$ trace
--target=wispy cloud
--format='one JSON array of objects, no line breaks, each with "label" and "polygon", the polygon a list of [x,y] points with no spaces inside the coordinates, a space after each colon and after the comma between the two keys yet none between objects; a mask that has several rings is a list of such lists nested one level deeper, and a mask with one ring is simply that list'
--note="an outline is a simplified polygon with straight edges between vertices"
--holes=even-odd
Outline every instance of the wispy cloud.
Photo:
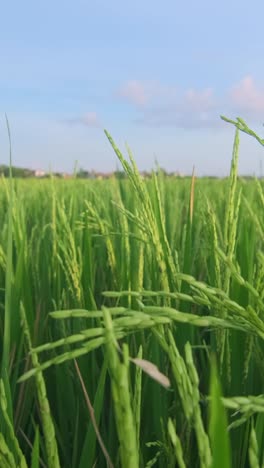
[{"label": "wispy cloud", "polygon": [[125,100],[137,106],[144,106],[148,103],[151,96],[151,91],[150,87],[139,81],[135,80],[130,80],[122,85],[117,91],[116,95],[120,98]]},{"label": "wispy cloud", "polygon": [[208,110],[190,111],[190,109],[184,109],[163,107],[165,108],[155,108],[146,110],[142,115],[134,120],[136,123],[152,127],[171,127],[187,129],[214,128],[220,127],[221,123],[217,113]]},{"label": "wispy cloud", "polygon": [[[175,85],[168,85],[155,81],[148,81],[130,80],[124,83],[115,93],[115,97],[128,102],[137,113],[132,120],[135,124],[151,127],[170,127],[186,129],[198,129],[223,128],[223,123],[219,117],[222,113],[232,116],[239,115],[252,121],[258,122],[264,112],[264,88],[257,85],[252,76],[248,75],[222,92],[217,95],[212,87],[183,89]],[[103,126],[96,112],[89,112],[85,114],[63,120],[70,125],[76,125],[94,128],[102,128]]]},{"label": "wispy cloud", "polygon": [[63,121],[71,125],[80,125],[88,127],[98,128],[102,128],[102,125],[96,112],[89,112],[84,114],[84,115],[66,119]]},{"label": "wispy cloud", "polygon": [[213,90],[212,88],[208,88],[200,90],[192,89],[193,88],[186,90],[185,94],[183,98],[183,102],[182,104],[187,106],[190,110],[193,110],[199,112],[206,112],[214,108],[216,103],[214,95]]},{"label": "wispy cloud", "polygon": [[178,87],[169,85],[165,85],[157,81],[149,81],[129,80],[119,87],[115,94],[115,96],[122,100],[126,101],[135,106],[139,108],[143,108],[159,103],[169,102],[177,97]]},{"label": "wispy cloud", "polygon": [[176,86],[166,86],[157,82],[143,82],[130,80],[119,89],[117,94],[119,98],[127,100],[137,110],[138,114],[134,121],[135,123],[153,127],[172,127],[188,129],[201,128],[220,128],[224,126],[219,117],[221,113],[240,115],[253,121],[258,121],[264,111],[264,87],[258,86],[251,75],[249,75],[232,85],[220,95],[216,95],[214,91],[211,87],[201,89],[191,88],[183,90]]},{"label": "wispy cloud", "polygon": [[194,128],[209,127],[217,125],[216,120],[213,114],[216,108],[216,99],[211,88],[197,90],[193,88],[181,91],[179,87],[170,85],[166,86],[157,82],[152,82],[146,83],[131,80],[126,83],[118,90],[117,94],[119,98],[127,100],[138,110],[139,114],[134,121],[139,124],[161,127],[164,126],[173,126],[185,128]]},{"label": "wispy cloud", "polygon": [[263,115],[264,109],[264,87],[261,87],[256,84],[252,76],[248,75],[249,76],[244,77],[241,81],[232,87],[230,91],[230,98],[234,106],[240,111],[244,113],[249,114],[253,117],[257,117],[261,112]]}]

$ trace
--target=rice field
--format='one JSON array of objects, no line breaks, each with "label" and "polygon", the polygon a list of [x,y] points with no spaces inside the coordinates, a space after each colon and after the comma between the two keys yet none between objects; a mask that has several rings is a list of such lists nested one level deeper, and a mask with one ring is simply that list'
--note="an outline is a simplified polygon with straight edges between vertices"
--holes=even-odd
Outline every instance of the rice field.
[{"label": "rice field", "polygon": [[259,468],[264,466],[264,185],[262,180],[245,180],[238,177],[239,137],[241,131],[264,143],[242,120],[229,121],[234,127],[234,145],[230,152],[230,177],[225,179],[168,178],[159,170],[153,171],[151,179],[142,180],[130,150],[126,159],[106,131],[106,135],[127,175],[126,179],[92,180],[22,180],[9,178],[0,180],[0,334],[1,338],[0,423],[0,468],[85,468],[102,467]]}]

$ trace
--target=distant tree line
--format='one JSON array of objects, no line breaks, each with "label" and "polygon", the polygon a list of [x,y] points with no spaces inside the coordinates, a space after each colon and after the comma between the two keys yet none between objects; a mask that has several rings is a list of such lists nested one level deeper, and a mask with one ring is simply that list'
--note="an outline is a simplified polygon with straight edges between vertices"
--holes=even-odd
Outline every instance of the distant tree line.
[{"label": "distant tree line", "polygon": [[[17,166],[12,166],[12,173],[13,177],[24,178],[34,177],[34,171],[29,169],[16,167]],[[5,165],[0,165],[0,175],[7,177],[9,176],[9,166]]]},{"label": "distant tree line", "polygon": [[[60,172],[56,172],[52,175],[57,178],[67,178],[92,179],[106,179],[114,177],[117,179],[127,179],[127,174],[122,170],[116,170],[112,172],[107,173],[94,171],[95,170],[88,170],[81,168],[73,174],[67,174]],[[31,169],[12,166],[12,174],[14,178],[46,178],[50,176],[49,172],[41,171],[36,171]],[[177,172],[169,172],[162,168],[158,168],[154,171],[165,177],[182,177],[184,176]],[[9,177],[9,166],[1,164],[0,167],[0,176]],[[142,171],[141,173],[142,177],[147,178],[151,177],[153,171]],[[215,175],[208,175],[206,176],[202,176],[202,178],[207,179],[218,179],[219,177]],[[240,177],[245,180],[251,180],[255,176],[249,175],[241,175]],[[184,178],[191,178],[191,175],[185,175]]]}]

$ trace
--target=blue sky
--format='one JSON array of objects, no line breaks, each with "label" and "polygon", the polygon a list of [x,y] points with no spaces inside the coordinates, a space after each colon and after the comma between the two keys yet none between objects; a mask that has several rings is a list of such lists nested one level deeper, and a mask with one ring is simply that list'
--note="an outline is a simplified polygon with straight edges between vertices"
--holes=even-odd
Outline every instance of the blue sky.
[{"label": "blue sky", "polygon": [[[128,143],[141,170],[153,168],[155,159],[166,169],[190,173],[194,164],[198,174],[228,174],[234,131],[230,126],[220,121],[220,113],[232,117],[241,116],[256,130],[263,134],[264,110],[263,1],[242,2],[237,0],[216,2],[205,0],[184,2],[145,0],[129,2],[98,0],[62,0],[39,2],[23,0],[3,3],[1,7],[0,28],[0,50],[1,62],[0,85],[0,146],[1,162],[8,162],[8,148],[4,112],[8,114],[12,134],[14,163],[21,166],[44,169],[71,171],[76,160],[83,168],[109,171],[116,168],[117,160],[103,133],[103,128],[107,128],[123,151]],[[248,137],[242,135],[241,142],[240,173],[258,173],[264,149]]]}]

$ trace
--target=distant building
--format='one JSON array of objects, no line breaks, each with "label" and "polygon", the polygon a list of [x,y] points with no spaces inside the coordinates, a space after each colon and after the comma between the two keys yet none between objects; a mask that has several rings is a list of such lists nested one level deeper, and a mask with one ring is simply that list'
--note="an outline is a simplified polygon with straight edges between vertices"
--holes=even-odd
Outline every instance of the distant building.
[{"label": "distant building", "polygon": [[110,178],[112,174],[110,173],[96,172],[95,175],[96,179],[101,180],[105,179],[109,179]]},{"label": "distant building", "polygon": [[42,170],[35,170],[34,174],[35,176],[36,177],[40,177],[38,178],[44,177],[46,176],[46,172]]},{"label": "distant building", "polygon": [[72,179],[72,175],[67,173],[63,173],[62,176],[64,179]]},{"label": "distant building", "polygon": [[182,172],[176,171],[170,174],[171,175],[174,177],[184,177],[184,174],[180,173]]}]

